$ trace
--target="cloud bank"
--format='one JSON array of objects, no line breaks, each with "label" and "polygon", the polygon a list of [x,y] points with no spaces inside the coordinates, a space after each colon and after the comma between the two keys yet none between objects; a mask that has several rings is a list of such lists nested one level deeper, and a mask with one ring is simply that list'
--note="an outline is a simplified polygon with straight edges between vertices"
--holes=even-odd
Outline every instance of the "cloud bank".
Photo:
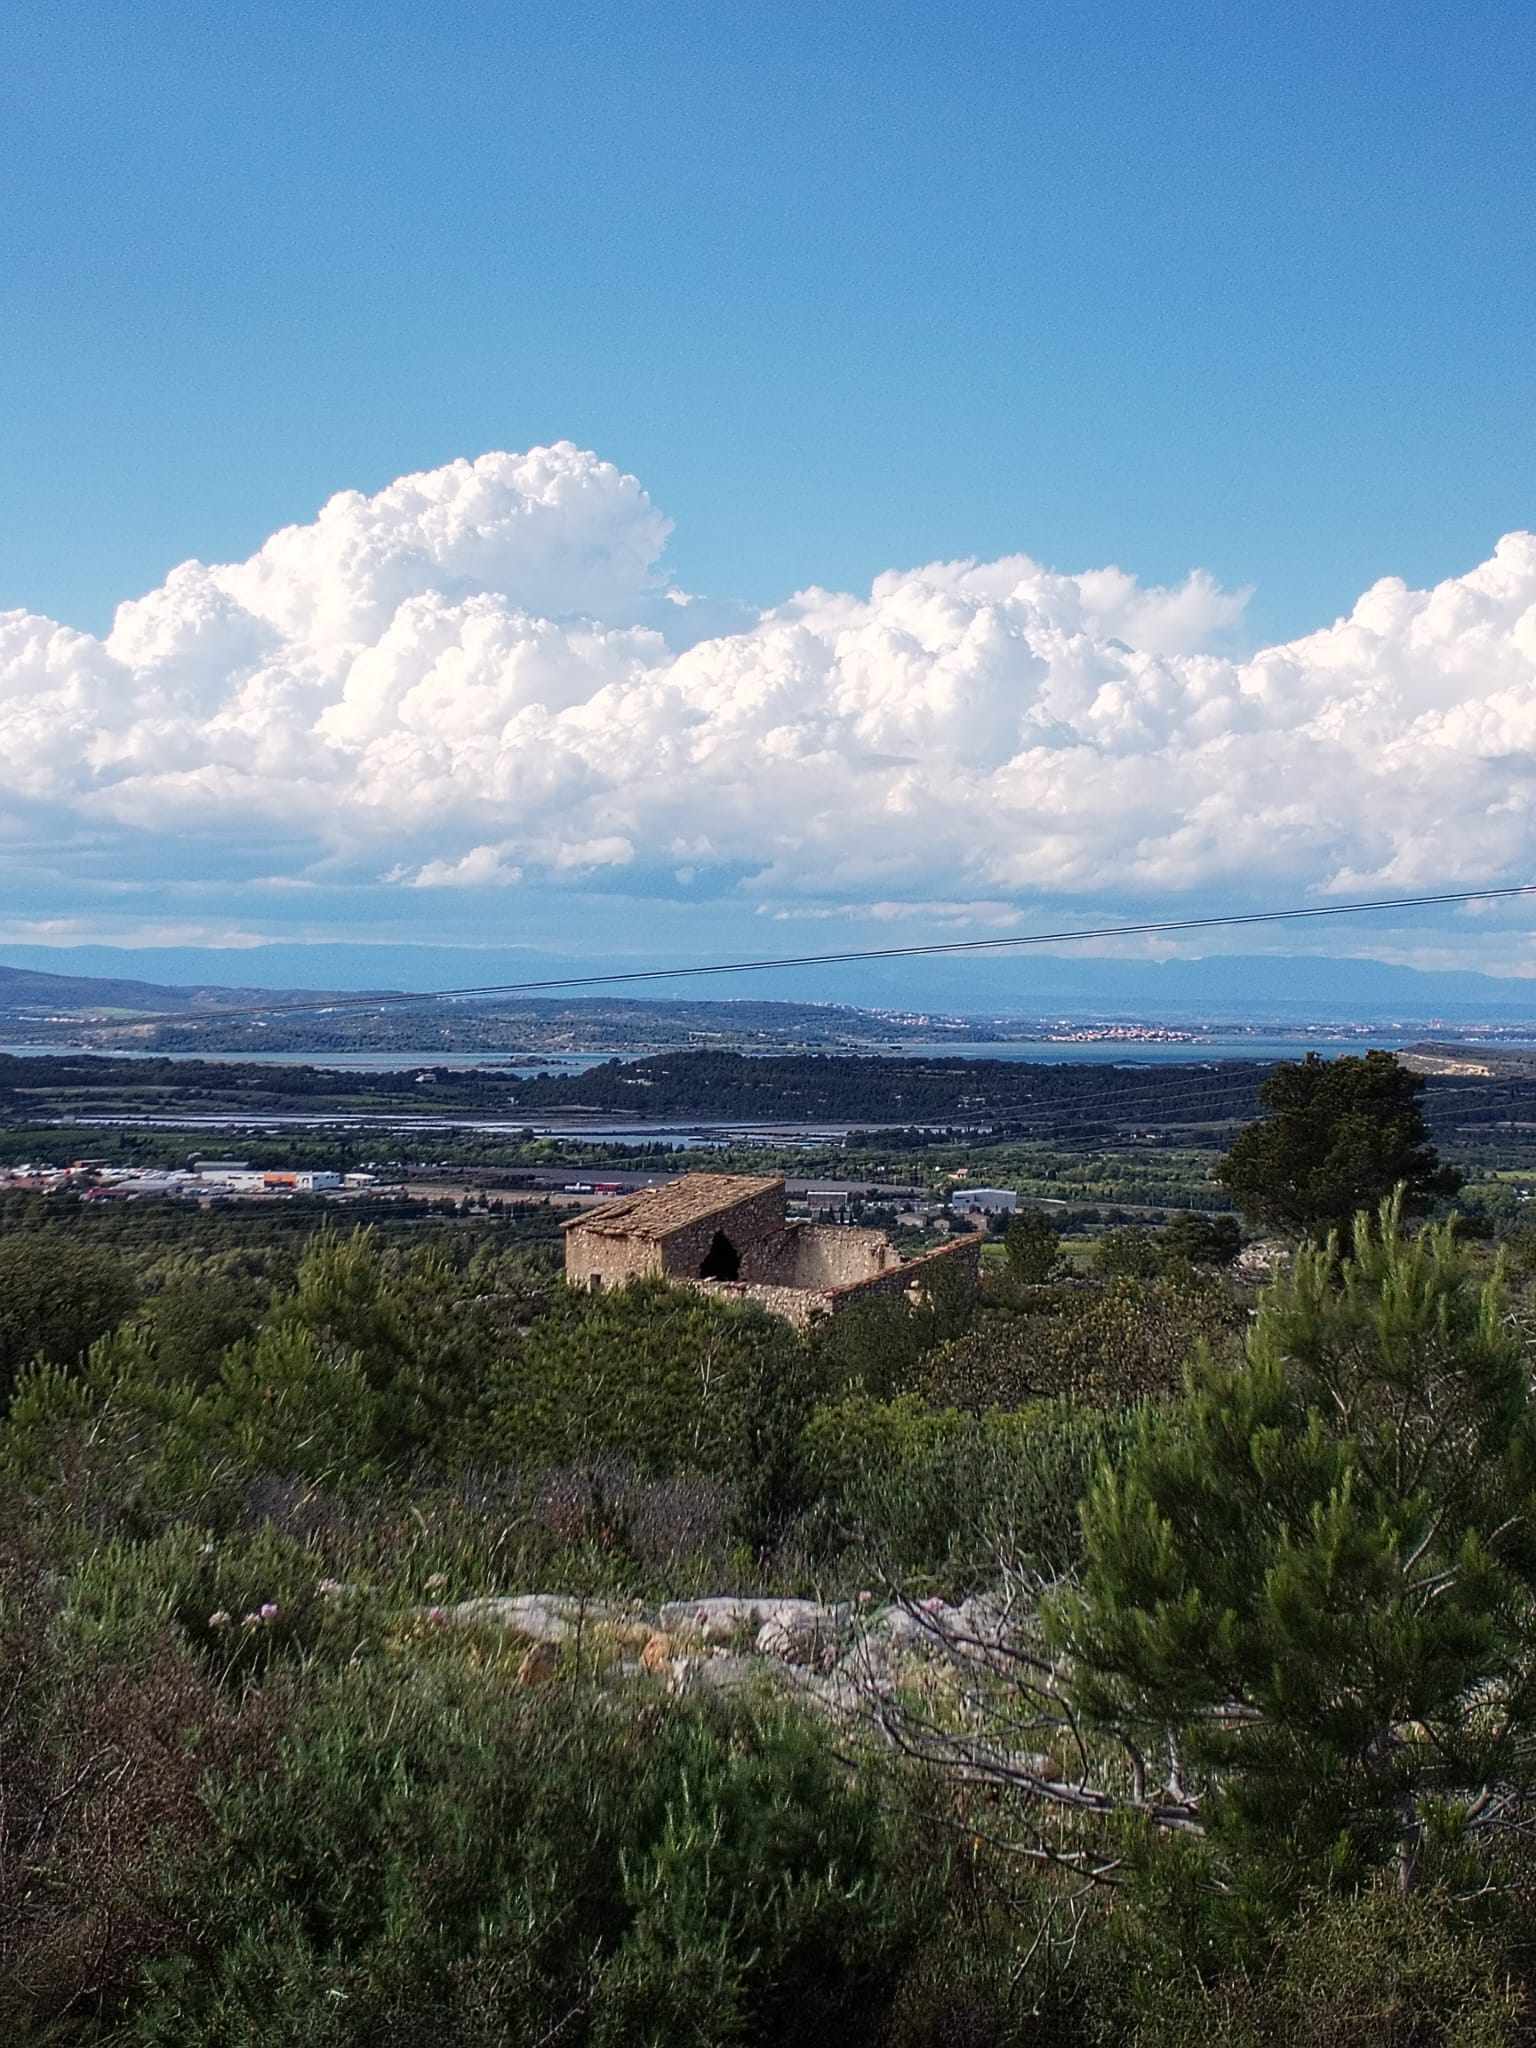
[{"label": "cloud bank", "polygon": [[364,883],[414,902],[477,890],[692,890],[778,914],[854,903],[995,922],[1020,900],[1273,900],[1525,880],[1536,864],[1536,535],[1511,533],[1482,565],[1426,591],[1383,579],[1332,626],[1241,659],[1219,651],[1244,602],[1198,570],[1177,588],[1147,588],[1116,568],[1060,575],[1025,557],[939,563],[880,576],[863,597],[810,588],[764,614],[742,615],[672,588],[662,565],[670,526],[634,478],[564,442],[406,476],[371,498],[347,491],[237,565],[181,564],[156,591],[122,605],[104,641],[27,612],[0,613],[0,871],[69,874],[72,860],[149,885],[195,877]]}]

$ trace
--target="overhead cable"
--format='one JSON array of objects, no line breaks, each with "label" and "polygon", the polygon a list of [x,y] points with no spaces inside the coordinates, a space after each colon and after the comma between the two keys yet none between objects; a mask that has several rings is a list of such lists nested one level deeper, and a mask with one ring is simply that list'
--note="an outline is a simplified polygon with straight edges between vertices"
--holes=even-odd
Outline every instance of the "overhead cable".
[{"label": "overhead cable", "polygon": [[151,1015],[139,1014],[124,1021],[136,1026],[231,1021],[236,1019],[404,1007],[497,997],[520,997],[579,989],[921,957],[986,953],[1114,939],[1165,935],[1499,900],[1536,894],[1536,883],[1381,899],[1142,922],[967,940],[936,940],[900,946],[853,949],[823,953],[616,970],[460,987],[445,990],[336,995]]}]

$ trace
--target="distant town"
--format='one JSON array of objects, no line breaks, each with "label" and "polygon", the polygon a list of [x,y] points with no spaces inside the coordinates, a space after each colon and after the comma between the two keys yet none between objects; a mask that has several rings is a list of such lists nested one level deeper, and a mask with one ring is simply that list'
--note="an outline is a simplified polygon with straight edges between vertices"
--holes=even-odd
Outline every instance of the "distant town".
[{"label": "distant town", "polygon": [[[662,1185],[673,1176],[663,1172],[612,1172],[585,1178],[566,1170],[523,1170],[494,1186],[421,1167],[383,1166],[371,1170],[256,1166],[243,1159],[199,1159],[183,1167],[119,1165],[105,1158],[80,1157],[64,1162],[25,1162],[0,1169],[0,1192],[69,1196],[91,1204],[151,1201],[214,1204],[280,1201],[306,1195],[337,1203],[444,1200],[478,1207],[544,1205],[574,1212]],[[978,1229],[1015,1212],[1021,1199],[1014,1189],[971,1185],[965,1169],[947,1171],[940,1189],[873,1179],[785,1179],[788,1214],[816,1221],[844,1221],[874,1205],[898,1228],[926,1230],[951,1222]]]}]

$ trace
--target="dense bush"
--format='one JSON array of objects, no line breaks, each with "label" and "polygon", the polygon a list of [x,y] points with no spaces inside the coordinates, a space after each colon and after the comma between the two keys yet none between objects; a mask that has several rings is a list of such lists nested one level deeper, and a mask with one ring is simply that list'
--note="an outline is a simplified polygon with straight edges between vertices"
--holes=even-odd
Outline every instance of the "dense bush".
[{"label": "dense bush", "polygon": [[0,1415],[4,1412],[17,1377],[31,1362],[41,1360],[65,1370],[77,1367],[90,1345],[119,1322],[134,1304],[138,1292],[132,1273],[121,1259],[102,1249],[79,1247],[62,1231],[44,1230],[33,1233],[12,1232],[0,1237]]},{"label": "dense bush", "polygon": [[1243,1321],[1244,1309],[1220,1282],[1189,1273],[1150,1279],[1117,1278],[1102,1286],[1067,1285],[1037,1290],[1016,1308],[984,1314],[968,1334],[928,1354],[916,1380],[927,1400],[979,1412],[1060,1396],[1111,1407],[1172,1393],[1181,1385],[1184,1369],[1200,1346],[1230,1348]]},{"label": "dense bush", "polygon": [[1137,2048],[1181,2048],[1195,2039],[1217,2048],[1341,2048],[1512,2048],[1529,2038],[1530,2001],[1499,1942],[1475,1931],[1456,1899],[1436,1894],[1403,1895],[1377,1886],[1357,1898],[1325,1895],[1314,1900],[1283,1933],[1264,1962],[1252,1970],[1205,1977],[1179,1965],[1131,1976],[1140,2013],[1128,2026]]},{"label": "dense bush", "polygon": [[1080,1553],[1078,1506],[1097,1463],[1129,1435],[1132,1421],[1063,1402],[1036,1402],[1014,1412],[992,1411],[982,1416],[932,1407],[913,1394],[885,1403],[857,1394],[817,1410],[804,1434],[809,1490],[816,1503],[818,1550],[843,1557],[843,1574],[895,1581],[908,1588],[963,1594],[995,1580],[1001,1561],[1032,1566],[1048,1577],[1067,1570]]},{"label": "dense bush", "polygon": [[176,1912],[161,1895],[163,1869],[182,1862],[212,1835],[202,1790],[210,1773],[229,1784],[272,1759],[271,1719],[261,1698],[221,1687],[206,1665],[163,1630],[137,1625],[111,1654],[89,1631],[73,1638],[59,1632],[60,1586],[29,1530],[0,1528],[0,2020],[18,2042],[63,2042],[98,2039],[95,2023],[133,2005],[142,1964],[176,1939]]},{"label": "dense bush", "polygon": [[615,1711],[596,1695],[491,1686],[460,1660],[417,1652],[408,1662],[355,1664],[313,1676],[288,1698],[274,1766],[259,1776],[228,1774],[207,1789],[209,1825],[157,1888],[152,1907],[170,1929],[144,1959],[143,1992],[122,2039],[190,2048],[291,2041],[493,2044],[536,2040],[559,2022],[564,2039],[591,2044],[731,2040],[779,2044],[876,2041],[897,1984],[946,1887],[944,1858],[912,1851],[873,1778],[850,1778],[811,1731],[789,1717],[715,1708]]}]

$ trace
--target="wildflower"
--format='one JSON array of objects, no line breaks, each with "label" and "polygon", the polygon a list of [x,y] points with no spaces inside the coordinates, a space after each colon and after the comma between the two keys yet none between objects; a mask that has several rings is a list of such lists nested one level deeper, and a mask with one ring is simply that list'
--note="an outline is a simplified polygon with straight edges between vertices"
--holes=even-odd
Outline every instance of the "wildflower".
[{"label": "wildflower", "polygon": [[444,1626],[447,1622],[447,1616],[444,1609],[438,1606],[433,1606],[426,1611],[426,1618],[429,1623],[435,1626]]},{"label": "wildflower", "polygon": [[242,1619],[242,1626],[248,1628],[261,1626],[262,1616],[259,1612],[252,1611],[245,1614]]},{"label": "wildflower", "polygon": [[341,1582],[330,1578],[325,1578],[318,1582],[316,1591],[323,1597],[332,1597],[342,1592],[343,1588]]},{"label": "wildflower", "polygon": [[935,1615],[943,1612],[946,1603],[938,1596],[930,1596],[921,1603],[923,1611]]},{"label": "wildflower", "polygon": [[278,1618],[280,1611],[278,1604],[269,1602],[262,1605],[259,1611],[259,1620],[265,1623],[270,1623]]},{"label": "wildflower", "polygon": [[864,1606],[871,1604],[874,1596],[870,1590],[865,1589],[858,1592],[857,1599],[859,1605]]},{"label": "wildflower", "polygon": [[207,1625],[211,1630],[220,1631],[230,1626],[231,1617],[226,1610],[218,1610],[209,1615]]},{"label": "wildflower", "polygon": [[438,1572],[428,1577],[424,1582],[426,1591],[437,1591],[446,1587],[448,1580],[446,1573]]}]

